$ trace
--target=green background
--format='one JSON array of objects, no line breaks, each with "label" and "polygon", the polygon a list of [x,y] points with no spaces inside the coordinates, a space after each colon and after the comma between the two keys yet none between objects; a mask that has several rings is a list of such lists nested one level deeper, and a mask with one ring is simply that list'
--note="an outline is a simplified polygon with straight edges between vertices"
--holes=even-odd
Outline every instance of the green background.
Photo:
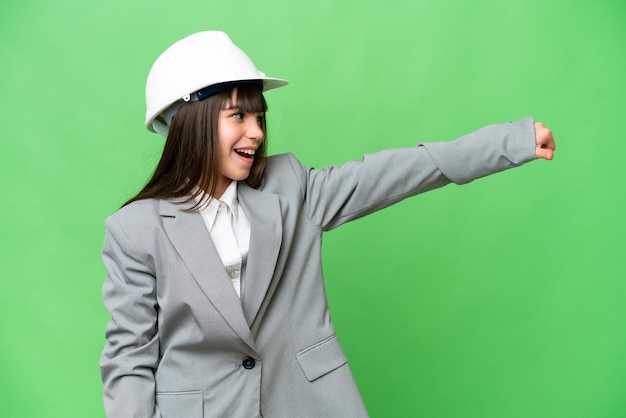
[{"label": "green background", "polygon": [[460,187],[453,185],[404,202],[327,234],[324,243],[325,273],[334,322],[369,411],[373,417],[626,417],[626,284],[625,237],[626,3],[622,0],[328,1],[155,1],[3,0],[0,4],[0,176],[2,183],[0,290],[0,415],[4,417],[104,417],[98,363],[108,317],[100,298],[105,272],[100,259],[104,218],[143,185],[159,157],[163,140],[143,129],[145,76],[159,53],[176,40],[199,30],[222,29],[269,75],[290,79],[290,86],[268,93],[271,153],[292,151],[307,165],[338,164],[384,148],[409,146],[424,141],[449,140],[488,124],[532,116],[552,127],[558,146],[554,162],[541,161]]}]

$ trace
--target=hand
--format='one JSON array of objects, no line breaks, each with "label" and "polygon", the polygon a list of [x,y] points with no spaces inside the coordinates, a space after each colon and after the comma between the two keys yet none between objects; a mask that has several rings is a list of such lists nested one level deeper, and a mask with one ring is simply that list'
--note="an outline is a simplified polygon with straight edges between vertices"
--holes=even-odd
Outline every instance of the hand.
[{"label": "hand", "polygon": [[535,130],[536,148],[536,154],[537,158],[542,158],[548,160],[552,160],[554,157],[554,152],[556,147],[554,139],[552,133],[550,129],[546,128],[544,124],[540,122],[535,122],[534,126]]}]

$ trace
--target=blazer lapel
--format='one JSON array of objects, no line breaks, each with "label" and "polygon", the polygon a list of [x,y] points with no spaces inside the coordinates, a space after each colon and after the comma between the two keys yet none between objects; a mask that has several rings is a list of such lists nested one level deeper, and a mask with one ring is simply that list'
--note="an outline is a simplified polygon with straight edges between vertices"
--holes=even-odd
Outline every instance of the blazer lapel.
[{"label": "blazer lapel", "polygon": [[202,217],[198,211],[186,212],[182,210],[185,206],[162,199],[160,210],[164,228],[175,248],[203,292],[226,321],[232,328],[251,348],[256,349],[251,333],[243,313],[241,302],[230,281],[204,223]]},{"label": "blazer lapel", "polygon": [[253,324],[259,313],[262,303],[267,297],[271,297],[277,283],[271,283],[274,273],[282,240],[282,220],[278,195],[253,189],[241,181],[238,185],[238,199],[250,221],[251,228],[250,245],[243,280],[243,311],[248,324],[252,328]]}]

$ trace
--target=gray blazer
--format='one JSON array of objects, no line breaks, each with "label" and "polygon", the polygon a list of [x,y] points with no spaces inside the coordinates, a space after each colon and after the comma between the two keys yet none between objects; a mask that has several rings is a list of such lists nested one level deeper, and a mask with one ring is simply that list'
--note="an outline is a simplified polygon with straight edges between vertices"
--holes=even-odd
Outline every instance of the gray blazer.
[{"label": "gray blazer", "polygon": [[452,142],[423,144],[412,148],[392,150],[364,156],[362,160],[318,170],[305,168],[291,154],[270,156],[262,185],[256,190],[241,182],[238,187],[240,203],[251,222],[250,249],[244,274],[242,300],[237,297],[198,211],[184,212],[183,206],[170,200],[142,200],[126,206],[106,219],[103,258],[108,273],[103,288],[103,300],[112,317],[106,331],[106,344],[101,359],[105,409],[108,417],[154,417],[177,418],[238,417],[366,417],[367,413],[331,321],[322,277],[321,248],[322,233],[411,196],[453,182],[460,184],[535,159],[534,125],[530,117],[519,122],[489,126]]}]

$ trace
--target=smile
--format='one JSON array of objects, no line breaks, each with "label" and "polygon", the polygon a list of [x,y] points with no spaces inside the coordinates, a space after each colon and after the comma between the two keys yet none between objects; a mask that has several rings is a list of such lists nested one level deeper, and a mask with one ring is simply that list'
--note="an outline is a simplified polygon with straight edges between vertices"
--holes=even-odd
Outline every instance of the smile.
[{"label": "smile", "polygon": [[234,151],[239,155],[243,157],[243,158],[252,159],[253,159],[256,151],[252,149],[235,149]]}]

